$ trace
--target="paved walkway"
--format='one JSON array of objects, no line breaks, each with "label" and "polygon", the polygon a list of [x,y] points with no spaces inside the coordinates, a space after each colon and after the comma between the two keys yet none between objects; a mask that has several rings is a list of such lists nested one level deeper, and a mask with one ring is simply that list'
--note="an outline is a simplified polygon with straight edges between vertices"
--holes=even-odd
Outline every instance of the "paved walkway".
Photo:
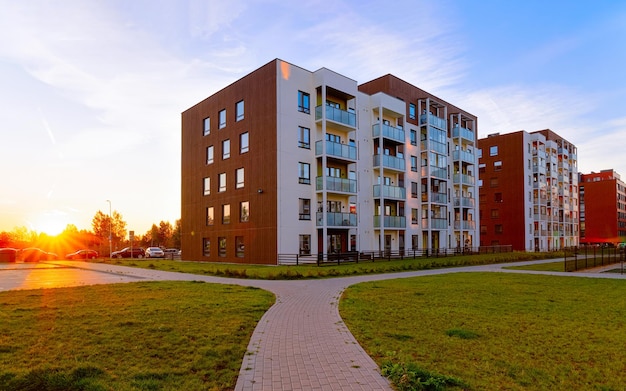
[{"label": "paved walkway", "polygon": [[[346,287],[360,282],[460,272],[474,272],[481,271],[544,274],[599,278],[626,278],[619,273],[601,273],[599,269],[591,273],[537,272],[501,269],[506,264],[420,271],[316,280],[282,281],[270,280],[245,280],[166,272],[93,263],[58,261],[39,265],[13,264],[12,268],[0,264],[0,290],[44,288],[54,286],[71,286],[144,280],[195,280],[257,287],[273,292],[276,296],[276,302],[261,318],[249,342],[248,351],[243,360],[235,391],[274,390],[392,390],[388,381],[380,375],[378,366],[364,351],[346,327],[339,315],[337,304],[341,294]],[[60,275],[58,282],[49,276]],[[553,260],[524,263],[553,262]]]}]

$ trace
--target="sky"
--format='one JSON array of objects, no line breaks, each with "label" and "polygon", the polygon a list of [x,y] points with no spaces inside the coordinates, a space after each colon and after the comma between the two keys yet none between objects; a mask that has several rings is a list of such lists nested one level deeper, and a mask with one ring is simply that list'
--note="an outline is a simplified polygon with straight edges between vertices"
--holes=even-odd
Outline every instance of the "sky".
[{"label": "sky", "polygon": [[227,0],[104,0],[24,1],[0,0],[0,225],[0,232],[20,227],[55,235],[69,224],[89,231],[96,212],[119,211],[130,230],[142,235],[161,220],[173,223],[180,218],[181,112],[277,57],[311,71],[325,67],[362,83],[390,73],[478,116],[478,135],[551,129],[577,146],[580,173],[614,169],[626,179],[626,1],[604,0],[590,3],[567,0],[536,1],[482,0],[397,1],[343,0],[327,1]]}]

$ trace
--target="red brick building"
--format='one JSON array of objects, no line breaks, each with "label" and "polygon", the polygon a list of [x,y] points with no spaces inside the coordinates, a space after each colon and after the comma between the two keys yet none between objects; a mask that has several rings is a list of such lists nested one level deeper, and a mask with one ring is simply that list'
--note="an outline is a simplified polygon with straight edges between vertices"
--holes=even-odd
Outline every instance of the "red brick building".
[{"label": "red brick building", "polygon": [[614,244],[626,241],[626,191],[625,186],[618,173],[611,169],[598,172],[600,173],[580,174],[580,244],[597,244],[610,243]]}]

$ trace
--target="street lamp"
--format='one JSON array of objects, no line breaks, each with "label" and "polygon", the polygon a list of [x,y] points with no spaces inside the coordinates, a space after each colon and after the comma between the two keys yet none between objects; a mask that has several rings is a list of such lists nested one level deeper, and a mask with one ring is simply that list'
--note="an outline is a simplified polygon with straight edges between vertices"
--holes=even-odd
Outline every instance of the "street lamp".
[{"label": "street lamp", "polygon": [[109,204],[109,250],[110,248],[109,256],[111,261],[112,257],[112,255],[111,257],[112,251],[112,219],[111,206],[111,202],[110,200],[106,200]]}]

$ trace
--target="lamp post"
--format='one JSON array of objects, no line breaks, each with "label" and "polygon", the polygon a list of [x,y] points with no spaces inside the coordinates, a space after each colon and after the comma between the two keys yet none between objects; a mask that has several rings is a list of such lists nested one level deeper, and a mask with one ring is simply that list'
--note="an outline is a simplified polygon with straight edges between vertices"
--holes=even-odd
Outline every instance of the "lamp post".
[{"label": "lamp post", "polygon": [[109,255],[110,261],[112,258],[111,256],[112,252],[112,219],[111,206],[111,202],[110,200],[106,200],[109,204],[109,248],[110,250]]}]

